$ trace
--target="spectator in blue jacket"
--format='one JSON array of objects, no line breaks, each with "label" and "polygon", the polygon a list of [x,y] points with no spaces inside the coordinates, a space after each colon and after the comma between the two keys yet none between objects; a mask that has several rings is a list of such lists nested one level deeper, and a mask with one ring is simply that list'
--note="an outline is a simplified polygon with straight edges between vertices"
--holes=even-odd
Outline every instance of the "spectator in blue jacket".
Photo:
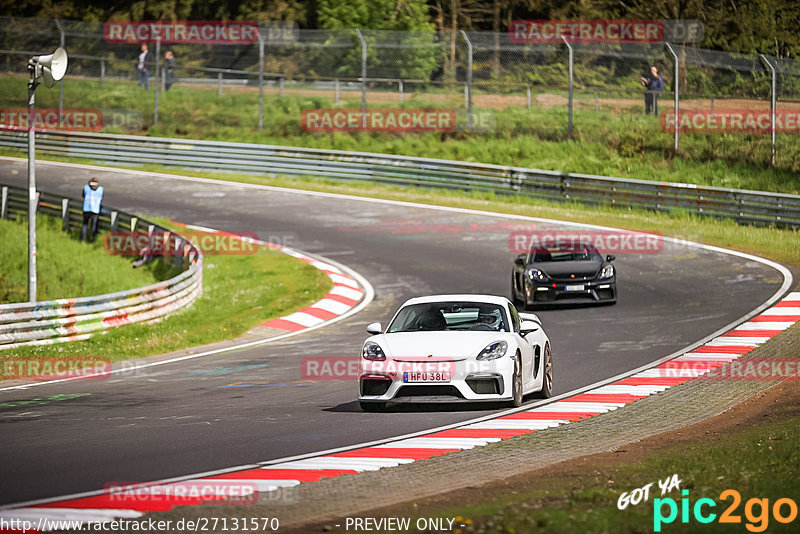
[{"label": "spectator in blue jacket", "polygon": [[101,213],[104,188],[98,184],[98,178],[92,177],[88,184],[83,187],[83,214],[81,236],[81,241],[87,241],[87,236],[89,241],[93,241],[97,232],[97,226],[99,214]]},{"label": "spectator in blue jacket", "polygon": [[641,84],[645,87],[646,91],[644,95],[645,103],[645,114],[649,115],[652,109],[653,115],[657,117],[658,115],[658,107],[657,103],[658,97],[658,93],[662,92],[664,88],[663,84],[663,80],[659,73],[656,66],[651,66],[651,74],[650,78],[641,77]]}]

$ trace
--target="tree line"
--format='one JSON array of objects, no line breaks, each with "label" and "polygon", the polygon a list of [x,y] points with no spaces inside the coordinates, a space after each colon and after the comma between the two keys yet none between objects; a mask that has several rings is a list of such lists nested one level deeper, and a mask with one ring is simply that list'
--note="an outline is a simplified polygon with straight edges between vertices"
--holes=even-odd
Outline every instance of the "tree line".
[{"label": "tree line", "polygon": [[800,52],[800,3],[796,0],[632,0],[559,1],[553,0],[219,0],[116,0],[100,3],[95,0],[0,0],[0,12],[10,16],[56,18],[100,22],[111,20],[255,20],[263,24],[280,21],[296,22],[300,28],[317,29],[361,28],[406,31],[448,31],[457,30],[505,32],[513,19],[698,19],[705,25],[705,37],[700,47],[731,52],[764,53],[786,58],[795,58]]}]

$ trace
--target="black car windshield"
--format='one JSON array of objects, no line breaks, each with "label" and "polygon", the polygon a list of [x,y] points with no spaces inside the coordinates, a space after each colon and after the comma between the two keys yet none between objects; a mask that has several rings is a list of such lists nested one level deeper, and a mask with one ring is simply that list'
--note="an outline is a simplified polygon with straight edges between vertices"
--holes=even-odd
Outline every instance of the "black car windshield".
[{"label": "black car windshield", "polygon": [[509,331],[506,315],[504,309],[501,305],[486,303],[464,302],[435,302],[408,305],[401,309],[388,328],[387,333],[425,331]]},{"label": "black car windshield", "polygon": [[578,247],[536,247],[531,250],[531,263],[542,262],[577,261],[591,261],[597,259],[600,255],[596,248],[590,245]]}]

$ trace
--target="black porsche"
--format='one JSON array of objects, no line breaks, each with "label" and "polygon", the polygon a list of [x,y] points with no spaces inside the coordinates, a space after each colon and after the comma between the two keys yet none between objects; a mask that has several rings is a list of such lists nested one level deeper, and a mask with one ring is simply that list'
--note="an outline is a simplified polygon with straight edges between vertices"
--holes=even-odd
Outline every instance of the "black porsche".
[{"label": "black porsche", "polygon": [[521,254],[516,257],[512,272],[511,289],[512,301],[525,307],[550,304],[587,302],[606,303],[615,303],[617,298],[615,269],[611,262],[616,258],[612,255],[602,256],[593,245],[581,245],[573,247],[551,247],[535,246],[528,254]]}]

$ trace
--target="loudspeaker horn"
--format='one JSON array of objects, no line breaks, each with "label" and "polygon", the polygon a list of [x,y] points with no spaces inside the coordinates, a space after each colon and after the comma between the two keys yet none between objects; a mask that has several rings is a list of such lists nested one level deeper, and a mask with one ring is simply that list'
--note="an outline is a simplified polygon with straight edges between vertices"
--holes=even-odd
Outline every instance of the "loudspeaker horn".
[{"label": "loudspeaker horn", "polygon": [[53,87],[55,83],[63,78],[67,70],[68,58],[66,51],[62,48],[58,47],[53,54],[40,56],[33,58],[37,65],[37,74],[43,78],[44,84],[48,87]]}]

